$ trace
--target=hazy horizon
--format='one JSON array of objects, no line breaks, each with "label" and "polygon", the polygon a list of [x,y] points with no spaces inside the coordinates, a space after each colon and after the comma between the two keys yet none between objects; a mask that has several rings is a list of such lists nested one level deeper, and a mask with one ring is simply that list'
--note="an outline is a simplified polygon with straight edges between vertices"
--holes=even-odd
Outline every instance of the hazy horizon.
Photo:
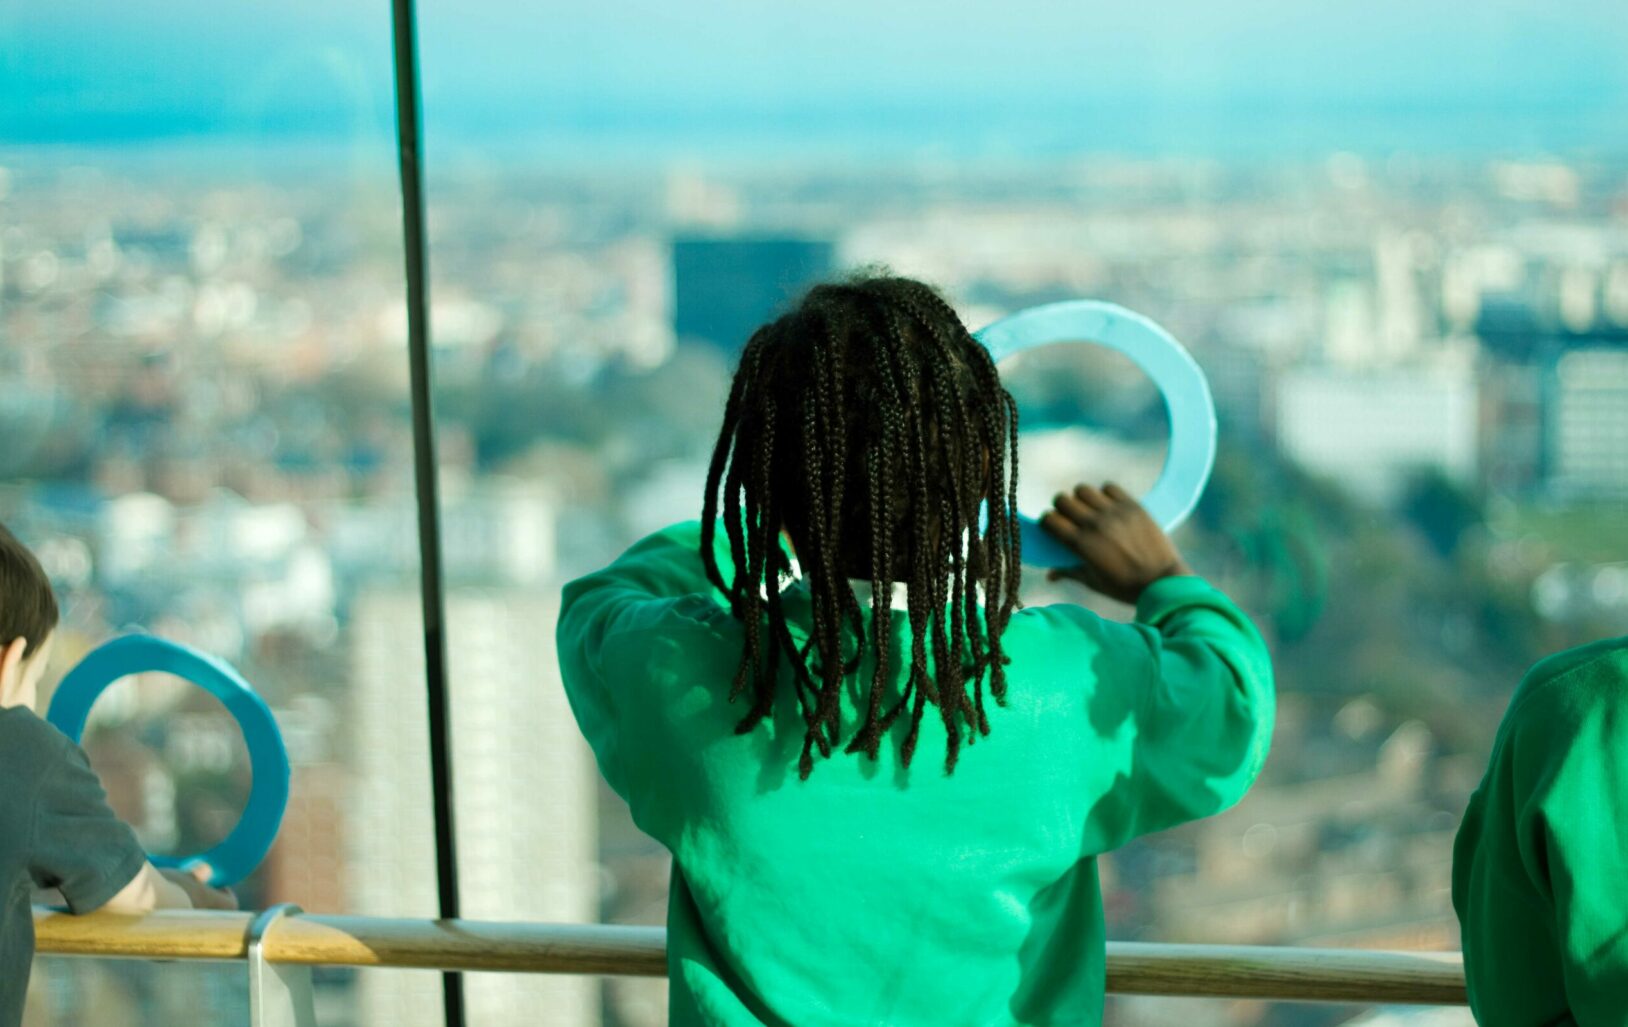
[{"label": "hazy horizon", "polygon": [[[857,152],[1036,157],[1089,153],[1259,155],[1410,151],[1454,154],[1624,152],[1628,136],[1628,4],[1591,0],[1556,7],[1529,3],[1382,0],[1318,5],[1268,0],[1216,6],[1189,0],[1130,10],[1099,10],[1035,0],[950,9],[927,0],[828,0],[812,11],[725,0],[687,9],[641,0],[609,0],[561,11],[507,0],[419,5],[420,54],[429,147],[759,155],[849,148]],[[148,0],[117,6],[93,0],[29,6],[0,1],[0,145],[120,145],[231,140],[363,140],[394,135],[389,5],[351,0],[291,0],[274,8],[221,9],[202,0]]]}]

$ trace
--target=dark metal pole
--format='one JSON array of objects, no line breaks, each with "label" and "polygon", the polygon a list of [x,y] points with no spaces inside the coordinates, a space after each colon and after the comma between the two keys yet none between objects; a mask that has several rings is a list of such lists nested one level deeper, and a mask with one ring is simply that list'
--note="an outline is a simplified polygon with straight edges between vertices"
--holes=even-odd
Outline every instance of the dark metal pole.
[{"label": "dark metal pole", "polygon": [[[402,195],[411,405],[421,566],[421,588],[428,703],[428,721],[436,844],[439,915],[444,920],[460,916],[454,813],[440,523],[430,361],[428,284],[415,17],[413,0],[392,0],[398,148]],[[464,1027],[462,976],[456,972],[443,974],[443,1002],[446,1027]]]}]

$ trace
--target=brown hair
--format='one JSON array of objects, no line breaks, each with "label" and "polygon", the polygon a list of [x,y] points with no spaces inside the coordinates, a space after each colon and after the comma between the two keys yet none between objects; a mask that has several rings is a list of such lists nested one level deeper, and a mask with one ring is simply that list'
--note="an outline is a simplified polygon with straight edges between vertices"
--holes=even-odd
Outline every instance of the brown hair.
[{"label": "brown hair", "polygon": [[49,581],[37,558],[4,525],[0,523],[0,646],[7,645],[19,638],[27,639],[26,657],[36,651],[55,628],[59,617],[59,609]]}]

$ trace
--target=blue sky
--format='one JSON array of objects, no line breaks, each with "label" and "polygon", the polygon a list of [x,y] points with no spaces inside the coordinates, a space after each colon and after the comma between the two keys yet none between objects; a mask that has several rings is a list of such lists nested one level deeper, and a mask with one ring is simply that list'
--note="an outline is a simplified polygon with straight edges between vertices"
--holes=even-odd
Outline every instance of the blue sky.
[{"label": "blue sky", "polygon": [[[1041,149],[1296,147],[1528,149],[1587,147],[1628,151],[1628,3],[1618,0],[1536,3],[1505,0],[1324,0],[1187,0],[1114,5],[1053,0],[813,0],[800,4],[750,0],[594,0],[572,5],[514,0],[421,0],[419,12],[427,124],[432,140],[532,142],[605,139],[812,141],[867,137],[908,143]],[[387,137],[392,105],[388,0],[300,0],[231,5],[211,0],[0,0],[0,143],[96,143],[232,137]]]}]

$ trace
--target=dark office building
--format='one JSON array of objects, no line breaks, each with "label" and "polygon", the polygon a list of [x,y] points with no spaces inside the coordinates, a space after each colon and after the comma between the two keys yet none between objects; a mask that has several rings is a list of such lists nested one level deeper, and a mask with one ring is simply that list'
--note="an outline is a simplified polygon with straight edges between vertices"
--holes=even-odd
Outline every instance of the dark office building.
[{"label": "dark office building", "polygon": [[1483,299],[1474,330],[1487,352],[1501,359],[1522,363],[1548,364],[1567,351],[1585,349],[1628,349],[1628,325],[1604,318],[1597,319],[1586,327],[1569,327],[1562,324],[1556,301],[1545,302],[1511,296],[1488,296]]},{"label": "dark office building", "polygon": [[731,353],[738,353],[754,330],[797,297],[805,288],[830,274],[834,265],[834,247],[828,240],[758,237],[681,237],[674,240],[672,258],[675,288],[674,325],[678,339],[703,341]]}]

